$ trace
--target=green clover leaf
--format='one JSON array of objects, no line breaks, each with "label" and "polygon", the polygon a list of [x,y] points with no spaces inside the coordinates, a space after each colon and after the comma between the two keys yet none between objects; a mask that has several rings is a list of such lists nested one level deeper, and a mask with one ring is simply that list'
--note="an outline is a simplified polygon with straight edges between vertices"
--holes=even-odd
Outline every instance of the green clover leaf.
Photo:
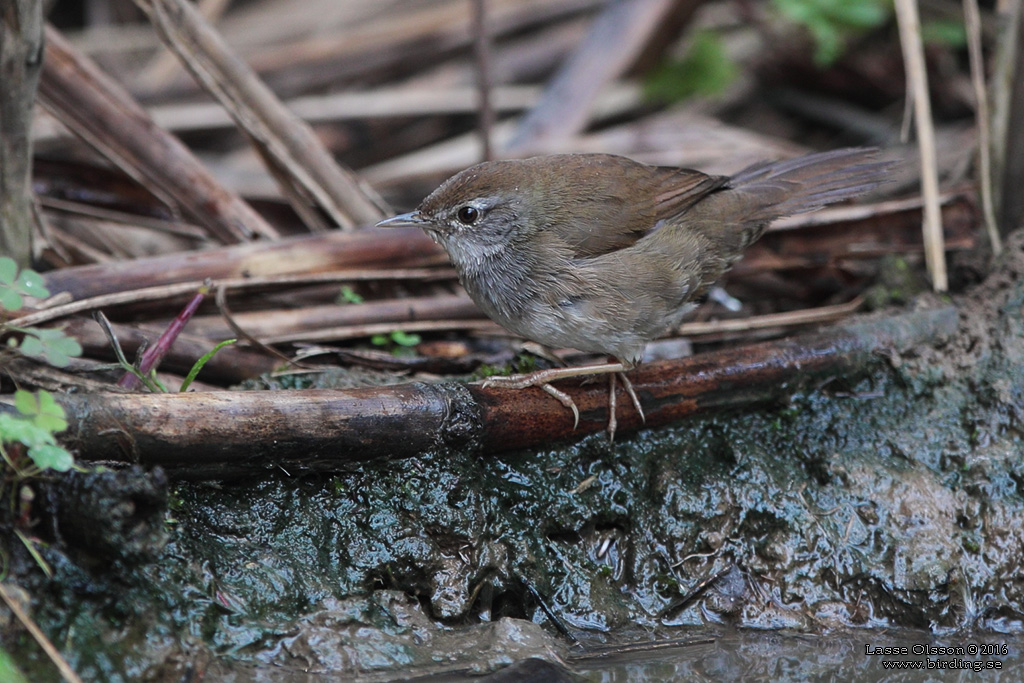
[{"label": "green clover leaf", "polygon": [[70,452],[58,445],[52,444],[43,444],[29,448],[27,454],[32,459],[36,466],[43,470],[50,469],[61,472],[65,472],[71,469],[74,464],[74,459]]},{"label": "green clover leaf", "polygon": [[46,391],[40,391],[34,394],[25,390],[18,390],[15,395],[15,407],[22,415],[32,418],[32,422],[37,426],[51,433],[55,433],[65,430],[68,426],[64,409],[56,401],[52,394]]},{"label": "green clover leaf", "polygon": [[30,328],[22,331],[26,334],[20,346],[22,353],[29,356],[40,358],[57,367],[65,367],[70,364],[71,358],[81,356],[82,348],[79,342],[58,329],[42,328]]},{"label": "green clover leaf", "polygon": [[41,298],[49,297],[49,292],[45,286],[45,282],[41,275],[30,269],[24,269],[19,274],[16,262],[9,257],[0,257],[0,307],[9,310],[19,310],[24,304],[23,295]]}]

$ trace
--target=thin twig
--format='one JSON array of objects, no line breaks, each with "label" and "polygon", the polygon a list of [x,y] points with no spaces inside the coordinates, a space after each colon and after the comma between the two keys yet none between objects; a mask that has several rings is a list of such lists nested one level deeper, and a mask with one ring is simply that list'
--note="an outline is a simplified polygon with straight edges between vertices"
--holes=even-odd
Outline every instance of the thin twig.
[{"label": "thin twig", "polygon": [[215,301],[221,316],[236,335],[263,351],[277,358],[290,365],[304,369],[308,367],[300,362],[290,358],[276,349],[262,342],[249,333],[235,320],[227,303],[226,290],[225,286],[218,286],[216,290]]},{"label": "thin twig", "polygon": [[785,327],[834,321],[853,314],[863,305],[863,297],[857,297],[848,303],[794,311],[756,316],[742,319],[684,323],[677,328],[676,335],[686,337],[703,336],[724,333],[742,332],[780,327]]},{"label": "thin twig", "polygon": [[[454,272],[449,269],[405,269],[388,271],[373,270],[302,275],[265,276],[250,278],[230,278],[211,281],[213,286],[236,290],[302,286],[371,280],[438,279],[454,279]],[[79,313],[106,307],[176,298],[190,293],[204,284],[205,281],[188,281],[96,296],[35,311],[8,321],[23,327],[34,326]]]},{"label": "thin twig", "polygon": [[487,29],[486,14],[486,0],[473,0],[473,17],[474,51],[476,62],[478,95],[479,99],[478,116],[479,133],[481,138],[482,148],[482,159],[485,161],[493,159],[491,132],[494,125],[495,115],[491,100],[490,47],[490,36]]},{"label": "thin twig", "polygon": [[993,192],[991,150],[991,136],[989,126],[989,112],[987,91],[984,70],[984,60],[981,41],[981,23],[977,0],[963,0],[963,6],[968,43],[971,78],[976,100],[976,119],[978,131],[978,143],[979,189],[985,226],[991,243],[993,254],[998,257],[1002,251],[1002,240],[996,219]]},{"label": "thin twig", "polygon": [[[308,329],[263,337],[261,341],[265,344],[297,342],[323,342],[368,337],[378,334],[386,334],[396,329],[400,329],[406,332],[433,332],[457,330],[466,330],[489,335],[510,336],[509,332],[489,320],[469,318],[457,318],[445,320],[393,321],[387,322],[336,326],[320,329]],[[863,305],[863,299],[858,297],[848,303],[790,312],[754,316],[744,319],[686,323],[677,328],[674,336],[693,337],[815,324],[834,321],[853,314]]]},{"label": "thin twig", "polygon": [[[139,73],[135,79],[137,83],[145,85],[149,92],[156,92],[165,88],[181,70],[181,62],[173,52],[165,48],[158,53]],[[227,9],[232,0],[198,0],[197,9],[202,16],[212,24],[217,22]]]},{"label": "thin twig", "polygon": [[430,332],[460,330],[484,331],[507,335],[510,334],[492,321],[485,319],[458,319],[452,320],[393,322],[374,324],[342,326],[317,330],[307,330],[265,337],[261,341],[265,344],[273,344],[295,342],[321,342],[368,337],[380,334],[387,334],[399,329],[405,332]]},{"label": "thin twig", "polygon": [[[159,393],[160,389],[150,376],[141,372],[135,364],[128,361],[112,324],[101,311],[96,311],[93,317],[107,338],[119,365],[126,373],[135,377],[141,385],[145,386],[149,391]],[[148,345],[144,343],[137,350],[137,356],[144,354]],[[138,385],[129,387],[119,382],[115,387],[122,389],[135,389]]]},{"label": "thin twig", "polygon": [[70,666],[66,660],[16,600],[11,597],[4,586],[0,582],[0,596],[9,608],[44,651],[58,669],[65,680],[71,683],[82,683],[82,680]]},{"label": "thin twig", "polygon": [[1017,74],[1018,54],[1020,50],[1021,23],[1024,18],[1024,0],[1006,0],[996,3],[999,30],[992,69],[991,86],[991,96],[992,112],[990,122],[991,137],[994,143],[991,149],[992,157],[992,174],[998,181],[993,188],[995,210],[998,216],[1004,216],[1004,177],[1008,162],[1007,158],[1014,85]]},{"label": "thin twig", "polygon": [[923,46],[916,0],[896,0],[895,6],[908,83],[908,96],[913,98],[916,130],[921,161],[922,189],[924,200],[924,212],[923,228],[925,257],[935,291],[946,291],[948,286],[940,208],[934,125],[932,118]]},{"label": "thin twig", "polygon": [[[209,283],[204,283],[185,307],[172,321],[160,336],[155,344],[143,353],[138,364],[138,372],[144,376],[149,376],[151,371],[155,369],[166,355],[187,324],[208,294],[210,287]],[[126,373],[118,382],[119,386],[131,389],[139,387],[138,375],[134,373]]]}]

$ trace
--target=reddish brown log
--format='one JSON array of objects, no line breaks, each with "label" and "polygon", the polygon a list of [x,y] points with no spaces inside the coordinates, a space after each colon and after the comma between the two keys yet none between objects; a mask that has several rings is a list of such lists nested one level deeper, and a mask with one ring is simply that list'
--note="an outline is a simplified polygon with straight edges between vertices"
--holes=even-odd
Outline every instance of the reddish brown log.
[{"label": "reddish brown log", "polygon": [[[61,439],[84,458],[160,465],[186,477],[229,477],[274,467],[328,471],[343,469],[355,461],[403,457],[438,448],[476,448],[484,454],[535,446],[604,429],[607,422],[607,384],[564,382],[558,386],[570,394],[582,413],[579,427],[574,430],[570,412],[539,389],[511,390],[453,383],[435,384],[418,383],[342,391],[318,390],[287,392],[223,392],[176,394],[72,394],[60,396],[71,426]],[[838,326],[820,333],[642,366],[630,375],[647,415],[646,427],[654,427],[710,410],[753,404],[776,398],[813,379],[854,370],[886,350],[901,350],[942,340],[955,330],[959,317],[952,307]],[[619,413],[619,434],[640,428],[639,416],[623,397]]]}]

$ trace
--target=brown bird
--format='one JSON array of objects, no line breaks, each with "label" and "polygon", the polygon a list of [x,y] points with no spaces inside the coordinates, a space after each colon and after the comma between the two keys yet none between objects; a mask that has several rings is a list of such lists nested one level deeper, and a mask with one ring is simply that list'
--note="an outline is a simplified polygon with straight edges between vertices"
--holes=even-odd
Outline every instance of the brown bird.
[{"label": "brown bird", "polygon": [[608,154],[571,154],[481,163],[453,176],[422,201],[417,210],[381,221],[378,226],[420,226],[446,250],[467,292],[489,317],[510,331],[548,347],[568,347],[610,355],[620,362],[542,371],[488,382],[516,388],[540,386],[572,409],[578,422],[578,410],[568,395],[550,385],[552,381],[573,376],[612,373],[609,430],[615,431],[615,377],[619,376],[642,418],[642,406],[624,373],[640,361],[647,343],[673,329],[775,218],[810,211],[863,193],[879,185],[889,164],[874,159],[874,149],[845,149],[752,166],[732,177],[708,175],[694,170],[653,166]]}]

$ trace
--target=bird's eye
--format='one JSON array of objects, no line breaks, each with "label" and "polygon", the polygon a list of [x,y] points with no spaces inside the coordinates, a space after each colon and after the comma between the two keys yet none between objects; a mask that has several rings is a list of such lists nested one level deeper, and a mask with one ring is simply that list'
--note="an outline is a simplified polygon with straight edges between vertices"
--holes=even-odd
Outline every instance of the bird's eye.
[{"label": "bird's eye", "polygon": [[474,207],[470,206],[464,206],[459,209],[458,210],[456,215],[458,220],[465,225],[473,225],[478,221],[481,215],[480,211]]}]

